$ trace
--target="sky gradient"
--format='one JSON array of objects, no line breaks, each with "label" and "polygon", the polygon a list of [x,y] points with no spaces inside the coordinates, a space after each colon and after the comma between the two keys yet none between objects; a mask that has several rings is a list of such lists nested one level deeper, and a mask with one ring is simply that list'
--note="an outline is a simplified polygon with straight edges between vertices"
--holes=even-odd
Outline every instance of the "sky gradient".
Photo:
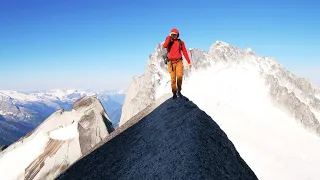
[{"label": "sky gradient", "polygon": [[287,69],[299,76],[310,79],[315,83],[320,84],[320,63],[319,59],[320,51],[320,6],[318,1],[269,1],[265,2],[255,1],[187,1],[139,1],[122,0],[112,1],[52,0],[42,1],[28,0],[0,0],[0,89],[37,90],[57,88],[123,89],[128,86],[133,76],[140,76],[146,68],[148,57],[154,50],[157,44],[163,41],[173,27],[178,28],[188,48],[196,47],[208,51],[211,45],[217,40],[223,41],[240,48],[250,47],[260,56],[266,56],[273,57]]}]

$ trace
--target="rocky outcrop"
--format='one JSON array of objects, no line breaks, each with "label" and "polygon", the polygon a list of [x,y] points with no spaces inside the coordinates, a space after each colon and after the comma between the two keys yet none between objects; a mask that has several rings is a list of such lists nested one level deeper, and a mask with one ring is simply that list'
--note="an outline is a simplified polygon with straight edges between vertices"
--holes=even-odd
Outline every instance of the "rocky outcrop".
[{"label": "rocky outcrop", "polygon": [[[299,123],[306,129],[317,134],[319,137],[320,135],[320,125],[319,121],[312,111],[311,108],[314,106],[309,106],[304,102],[301,101],[295,93],[294,91],[289,92],[291,90],[284,86],[281,86],[279,80],[273,76],[269,75],[268,74],[266,84],[270,86],[270,94],[272,102],[277,106],[279,106],[289,115],[295,118],[298,123]],[[313,95],[314,99],[317,99],[314,97]]]}]

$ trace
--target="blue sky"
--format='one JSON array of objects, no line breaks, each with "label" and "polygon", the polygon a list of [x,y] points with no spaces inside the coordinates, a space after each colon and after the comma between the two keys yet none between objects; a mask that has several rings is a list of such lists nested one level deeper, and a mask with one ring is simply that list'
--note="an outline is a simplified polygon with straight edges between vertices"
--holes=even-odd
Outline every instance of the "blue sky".
[{"label": "blue sky", "polygon": [[140,1],[122,0],[112,1],[100,0],[92,1],[70,0],[27,0],[0,0],[0,89],[36,90],[54,88],[74,88],[111,89],[126,88],[129,84],[132,77],[141,75],[145,70],[148,58],[153,52],[157,44],[163,41],[173,27],[178,28],[188,48],[196,47],[208,51],[210,46],[217,40],[223,41],[240,48],[250,47],[260,56],[268,56],[276,58],[284,67],[300,76],[308,78],[315,82],[320,84],[320,63],[318,58],[320,50],[320,4],[315,1],[265,1],[208,1]]}]

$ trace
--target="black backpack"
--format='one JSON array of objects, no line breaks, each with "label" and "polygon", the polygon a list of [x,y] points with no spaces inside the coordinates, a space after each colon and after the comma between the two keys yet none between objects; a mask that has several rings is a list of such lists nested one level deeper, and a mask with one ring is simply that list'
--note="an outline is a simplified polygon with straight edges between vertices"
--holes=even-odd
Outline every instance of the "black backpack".
[{"label": "black backpack", "polygon": [[[164,62],[166,65],[169,60],[168,57],[168,53],[169,53],[174,42],[175,41],[171,41],[168,46],[167,48],[167,52],[164,56]],[[180,39],[176,39],[179,41],[179,45],[180,51],[182,46],[182,41]]]}]

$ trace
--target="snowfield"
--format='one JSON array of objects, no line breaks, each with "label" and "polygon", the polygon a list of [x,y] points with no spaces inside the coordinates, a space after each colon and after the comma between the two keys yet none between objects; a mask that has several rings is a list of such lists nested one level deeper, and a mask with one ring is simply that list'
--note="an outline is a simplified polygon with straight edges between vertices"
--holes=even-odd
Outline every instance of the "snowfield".
[{"label": "snowfield", "polygon": [[268,94],[268,87],[264,84],[264,80],[258,76],[253,70],[233,67],[220,71],[213,68],[205,72],[200,72],[191,76],[189,80],[184,84],[183,91],[186,96],[196,104],[217,122],[221,128],[225,131],[229,138],[235,145],[240,154],[261,180],[275,179],[280,180],[288,179],[293,180],[315,180],[320,179],[319,171],[317,167],[320,167],[320,138],[314,134],[308,132],[304,129],[291,117],[272,103]]}]

